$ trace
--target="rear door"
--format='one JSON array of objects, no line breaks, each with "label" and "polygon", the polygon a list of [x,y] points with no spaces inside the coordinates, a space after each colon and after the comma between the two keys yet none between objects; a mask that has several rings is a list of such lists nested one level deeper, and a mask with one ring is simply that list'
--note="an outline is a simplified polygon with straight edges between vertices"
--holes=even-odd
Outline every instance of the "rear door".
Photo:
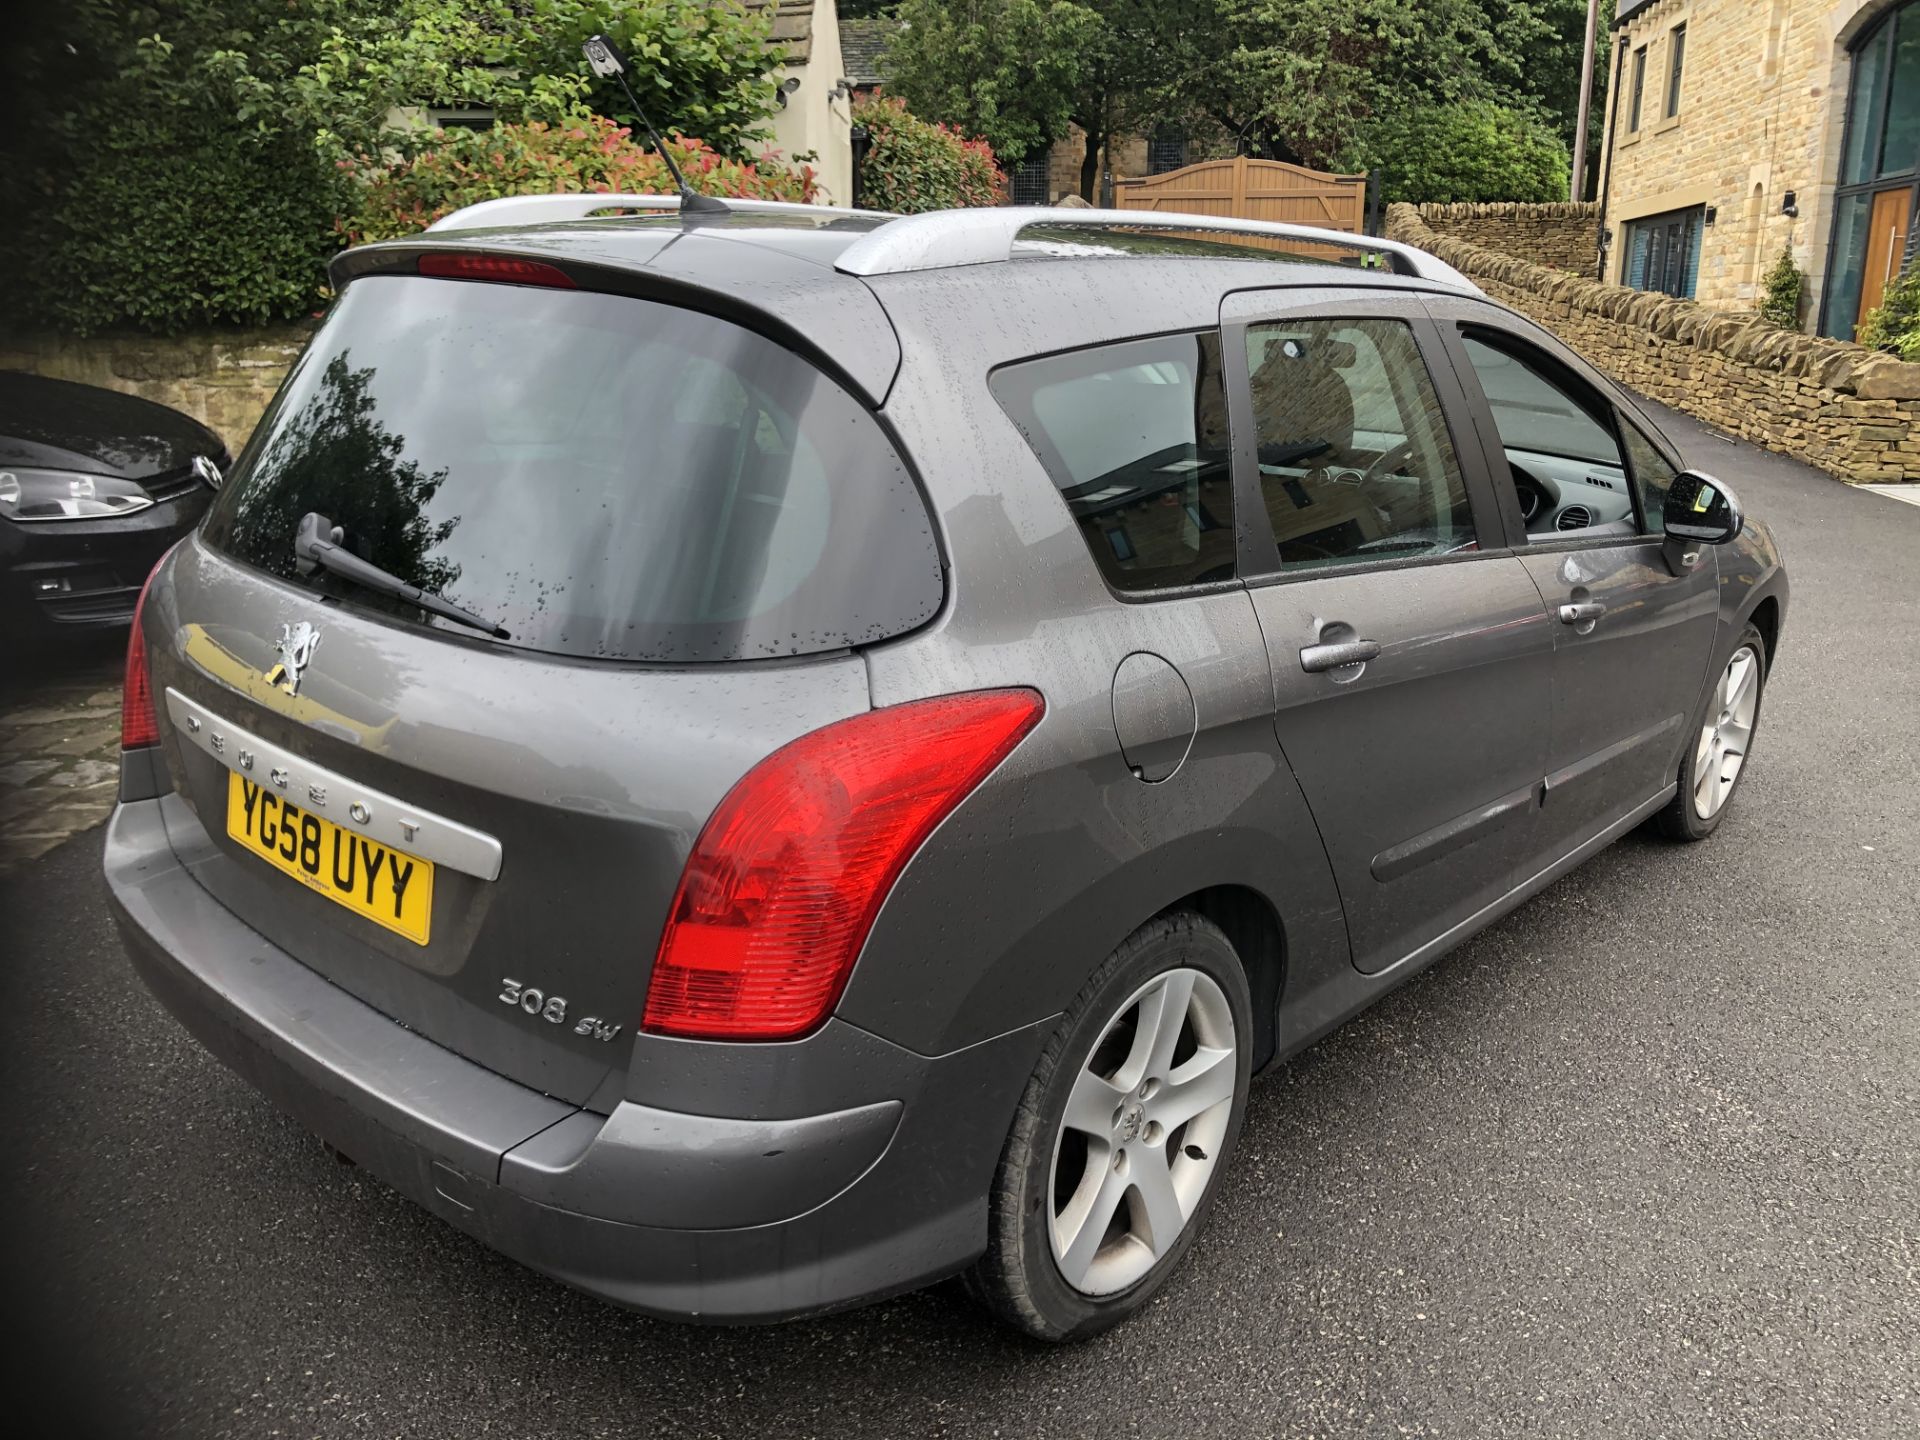
[{"label": "rear door", "polygon": [[1551,755],[1542,798],[1542,837],[1557,857],[1620,824],[1674,780],[1705,677],[1717,624],[1717,571],[1713,547],[1695,547],[1692,567],[1670,567],[1660,531],[1660,510],[1678,462],[1626,398],[1539,327],[1482,302],[1449,299],[1430,302],[1472,407],[1511,542],[1537,587],[1556,647]]},{"label": "rear door", "polygon": [[1520,883],[1538,849],[1535,798],[1547,759],[1553,641],[1527,570],[1505,547],[1499,512],[1470,433],[1461,440],[1462,400],[1431,323],[1415,298],[1321,291],[1236,293],[1222,305],[1223,339],[1251,596],[1271,660],[1277,737],[1310,803],[1342,894],[1355,966],[1376,973],[1434,943]]}]

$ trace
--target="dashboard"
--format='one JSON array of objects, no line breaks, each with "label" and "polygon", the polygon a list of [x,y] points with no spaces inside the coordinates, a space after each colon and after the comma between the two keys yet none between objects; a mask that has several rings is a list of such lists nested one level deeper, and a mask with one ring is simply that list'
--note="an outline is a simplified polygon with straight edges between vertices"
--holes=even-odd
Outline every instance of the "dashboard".
[{"label": "dashboard", "polygon": [[1560,532],[1635,533],[1635,515],[1629,481],[1619,465],[1509,447],[1506,454],[1529,534]]}]

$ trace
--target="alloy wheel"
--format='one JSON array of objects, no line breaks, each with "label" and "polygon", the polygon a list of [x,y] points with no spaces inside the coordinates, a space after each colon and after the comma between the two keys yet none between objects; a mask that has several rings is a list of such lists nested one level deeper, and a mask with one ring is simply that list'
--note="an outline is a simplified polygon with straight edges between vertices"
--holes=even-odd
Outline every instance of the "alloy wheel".
[{"label": "alloy wheel", "polygon": [[1174,1244],[1207,1192],[1226,1138],[1236,1087],[1236,1036],[1231,1007],[1219,984],[1198,969],[1180,968],[1162,973],[1144,984],[1111,1016],[1075,1078],[1055,1142],[1049,1191],[1049,1239],[1053,1258],[1067,1284],[1084,1295],[1110,1295],[1136,1284]]},{"label": "alloy wheel", "polygon": [[1732,657],[1722,675],[1697,742],[1693,776],[1693,805],[1701,820],[1712,819],[1725,804],[1743,767],[1755,722],[1760,689],[1760,663],[1752,646],[1742,646]]}]

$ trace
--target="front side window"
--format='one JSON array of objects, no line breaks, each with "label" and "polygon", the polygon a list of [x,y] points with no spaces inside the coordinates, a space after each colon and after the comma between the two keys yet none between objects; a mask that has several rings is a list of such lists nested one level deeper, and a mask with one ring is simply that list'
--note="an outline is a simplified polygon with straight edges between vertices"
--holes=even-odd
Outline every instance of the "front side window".
[{"label": "front side window", "polygon": [[1411,328],[1402,320],[1330,319],[1256,324],[1245,332],[1261,490],[1284,571],[1444,554],[1472,547],[1476,539],[1469,500],[1441,407]]},{"label": "front side window", "polygon": [[1642,127],[1643,107],[1648,51],[1645,45],[1634,51],[1629,123],[1628,132],[1638,132]]},{"label": "front side window", "polygon": [[1104,346],[1005,367],[989,380],[994,395],[1032,445],[1064,499],[1104,577],[1118,590],[1148,592],[1232,579],[1235,574],[1234,520],[1226,412],[1217,333],[1168,336]]},{"label": "front side window", "polygon": [[[292,543],[303,515],[320,513],[359,557],[505,627],[512,645],[569,656],[685,663],[813,654],[890,637],[929,619],[942,602],[945,582],[929,515],[910,476],[874,417],[811,364],[765,337],[716,318],[652,301],[575,291],[412,276],[371,275],[351,282],[287,380],[216,499],[202,534],[217,550],[285,580],[325,587],[329,580],[299,577]],[[348,587],[340,599],[413,619],[419,612]]]},{"label": "front side window", "polygon": [[1650,533],[1660,533],[1664,530],[1663,513],[1667,494],[1677,471],[1646,435],[1624,417],[1620,417],[1620,425],[1632,481],[1640,502],[1644,529]]},{"label": "front side window", "polygon": [[1635,512],[1626,461],[1612,428],[1610,406],[1590,387],[1541,352],[1511,337],[1489,331],[1463,333],[1462,346],[1492,415],[1528,535],[1537,540],[1635,533]]}]

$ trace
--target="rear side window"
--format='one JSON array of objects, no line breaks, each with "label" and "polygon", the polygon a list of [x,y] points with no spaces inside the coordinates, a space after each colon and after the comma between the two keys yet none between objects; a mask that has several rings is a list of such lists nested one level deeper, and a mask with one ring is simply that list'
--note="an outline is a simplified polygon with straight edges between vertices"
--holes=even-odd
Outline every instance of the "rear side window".
[{"label": "rear side window", "polygon": [[[677,662],[800,656],[885,639],[930,619],[943,599],[942,568],[929,514],[907,471],[873,416],[809,363],[761,336],[716,318],[650,301],[582,292],[404,276],[371,276],[352,283],[286,383],[222,489],[203,531],[210,544],[260,569],[294,581],[293,536],[303,514],[323,513],[361,557],[506,627],[513,645],[570,656]],[[348,585],[335,591],[349,602],[418,615]]]},{"label": "rear side window", "polygon": [[1002,368],[990,378],[994,395],[1031,444],[1067,503],[1103,576],[1116,588],[1140,593],[1234,578],[1235,552],[1229,444],[1218,335],[1209,333],[1170,336],[1099,347]]}]

